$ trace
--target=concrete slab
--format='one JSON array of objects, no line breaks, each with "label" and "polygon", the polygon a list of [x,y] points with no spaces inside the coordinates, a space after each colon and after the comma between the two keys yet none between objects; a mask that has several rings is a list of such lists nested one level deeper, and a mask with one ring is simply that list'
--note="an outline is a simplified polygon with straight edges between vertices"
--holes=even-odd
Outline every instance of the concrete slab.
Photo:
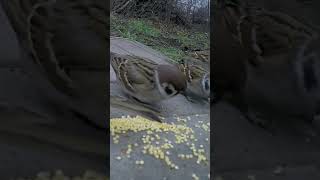
[{"label": "concrete slab", "polygon": [[217,180],[269,180],[297,180],[301,179],[316,180],[320,178],[319,168],[313,165],[302,165],[298,166],[290,167],[283,168],[279,167],[260,169],[251,169],[245,172],[246,171],[232,172],[227,172],[223,173],[223,176],[219,176],[214,179]]},{"label": "concrete slab", "polygon": [[[39,76],[31,76],[25,73],[23,69],[17,68],[0,68],[0,82],[5,85],[0,87],[0,106],[1,122],[0,135],[1,153],[0,158],[1,162],[5,162],[6,166],[0,166],[0,175],[1,179],[7,179],[15,177],[30,176],[42,171],[53,171],[61,168],[64,172],[76,175],[87,169],[97,170],[103,172],[107,165],[105,164],[107,156],[105,140],[105,131],[101,130],[100,131],[87,125],[78,118],[74,116],[64,108],[65,103],[58,105],[61,97],[57,91],[43,82]],[[32,161],[32,166],[29,165]]]},{"label": "concrete slab", "polygon": [[[156,158],[148,154],[143,154],[143,143],[141,139],[146,132],[131,132],[120,136],[119,144],[115,144],[111,136],[110,143],[111,141],[110,162],[111,165],[110,170],[110,178],[113,180],[120,180],[124,179],[133,180],[147,180],[151,179],[168,180],[173,180],[192,179],[192,174],[194,174],[201,179],[209,179],[208,175],[210,171],[209,161],[197,163],[197,157],[192,157],[194,158],[184,160],[178,157],[179,154],[193,154],[189,147],[184,144],[173,143],[174,148],[169,150],[170,154],[169,156],[173,163],[175,163],[179,168],[178,170],[172,169],[166,165],[165,161]],[[193,129],[195,137],[197,138],[197,142],[189,142],[194,143],[197,148],[202,147],[205,151],[205,155],[208,161],[210,156],[210,133],[201,128],[195,126],[208,123],[209,119],[208,114],[203,114],[201,115],[189,115],[190,119],[185,124],[180,122],[174,117],[165,118],[164,121],[168,123],[183,124]],[[127,149],[128,144],[134,144],[137,143],[138,147],[134,147],[130,157],[124,156],[122,152]],[[170,141],[175,142],[175,138],[172,134],[158,133],[161,138],[166,138]],[[134,162],[138,160],[144,160],[144,165],[138,165]],[[178,116],[181,118],[186,118],[186,116]],[[121,160],[116,159],[120,156]],[[199,123],[200,120],[204,123]]]},{"label": "concrete slab", "polygon": [[[215,175],[220,179],[226,180],[259,179],[266,179],[271,180],[275,179],[288,180],[308,179],[313,180],[319,179],[320,152],[320,137],[318,136],[311,138],[291,129],[292,122],[287,122],[283,126],[279,126],[278,132],[274,135],[263,129],[250,123],[238,110],[229,104],[224,102],[220,102],[216,106],[212,107],[211,111],[214,122],[215,132],[213,138],[214,145],[211,151],[215,158],[211,163],[214,167]],[[281,167],[283,173],[274,173]]]},{"label": "concrete slab", "polygon": [[129,54],[127,55],[133,54],[137,56],[143,57],[151,59],[155,62],[159,64],[169,64],[170,60],[170,59],[157,51],[143,44],[136,41],[132,41],[124,38],[118,37],[110,37],[110,51],[115,53],[124,54]]}]

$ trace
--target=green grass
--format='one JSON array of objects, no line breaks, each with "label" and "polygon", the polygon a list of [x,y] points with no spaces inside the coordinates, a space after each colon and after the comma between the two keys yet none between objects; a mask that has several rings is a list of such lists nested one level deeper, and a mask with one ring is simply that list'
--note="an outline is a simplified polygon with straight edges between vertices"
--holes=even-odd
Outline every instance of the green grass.
[{"label": "green grass", "polygon": [[157,50],[161,52],[165,55],[170,58],[176,62],[180,61],[182,59],[186,56],[185,52],[179,49],[172,47],[156,47],[156,51]]},{"label": "green grass", "polygon": [[138,19],[134,19],[124,20],[118,17],[112,16],[111,19],[111,31],[115,32],[116,33],[125,38],[128,38],[132,40],[137,40],[138,42],[141,38],[144,40],[150,38],[155,38],[159,37],[161,33],[158,29],[154,28],[150,22],[145,21]]},{"label": "green grass", "polygon": [[185,57],[189,51],[196,50],[200,49],[201,50],[209,48],[209,37],[207,33],[199,32],[192,32],[182,27],[177,26],[172,24],[167,24],[159,22],[153,22],[149,20],[143,19],[127,19],[111,15],[111,32],[119,36],[140,42],[153,48],[161,52],[176,62],[179,61]]}]

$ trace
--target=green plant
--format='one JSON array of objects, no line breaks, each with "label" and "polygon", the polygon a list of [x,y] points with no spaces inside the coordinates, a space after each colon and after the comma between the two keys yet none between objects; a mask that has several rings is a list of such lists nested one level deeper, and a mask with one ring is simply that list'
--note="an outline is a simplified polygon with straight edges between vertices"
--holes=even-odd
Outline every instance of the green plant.
[{"label": "green plant", "polygon": [[209,49],[209,36],[207,33],[199,32],[195,32],[173,24],[168,24],[161,22],[153,22],[149,20],[145,19],[132,18],[128,19],[123,18],[119,16],[115,16],[111,15],[111,31],[122,37],[137,41],[145,44],[159,51],[171,59],[176,62],[182,59],[186,56],[186,51],[191,51],[197,49]]}]

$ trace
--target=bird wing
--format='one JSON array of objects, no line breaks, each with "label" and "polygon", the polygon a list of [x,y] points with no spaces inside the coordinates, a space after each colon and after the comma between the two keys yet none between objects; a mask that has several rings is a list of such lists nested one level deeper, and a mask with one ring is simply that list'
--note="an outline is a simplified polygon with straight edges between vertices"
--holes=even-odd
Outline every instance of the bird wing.
[{"label": "bird wing", "polygon": [[242,44],[246,49],[249,57],[254,58],[258,56],[267,57],[284,54],[297,45],[303,42],[308,38],[316,37],[316,32],[311,28],[294,18],[286,14],[278,12],[272,12],[264,10],[260,10],[258,11],[252,11],[252,13],[245,16],[240,20],[238,27],[239,38]]},{"label": "bird wing", "polygon": [[180,70],[182,70],[185,75],[186,76],[188,81],[191,82],[195,80],[200,80],[204,77],[203,76],[208,72],[200,66],[192,63],[187,60],[185,60],[183,64],[180,65]]},{"label": "bird wing", "polygon": [[42,1],[38,0],[32,1],[14,0],[9,1],[1,1],[1,5],[2,5],[13,27],[17,34],[20,44],[28,54],[31,54],[34,63],[38,65],[42,71],[46,74],[49,80],[59,89],[63,90],[63,91],[72,93],[74,88],[72,81],[65,71],[61,68],[58,60],[56,56],[52,42],[53,35],[52,32],[54,25],[52,22],[52,18],[53,13],[52,9],[56,2],[55,0],[50,0]]},{"label": "bird wing", "polygon": [[153,86],[154,76],[154,70],[157,64],[153,62],[150,60],[131,55],[120,55],[113,53],[112,54],[111,64],[114,69],[119,80],[123,85],[128,90],[132,92],[136,92],[138,88],[139,90],[146,89],[151,89],[155,86]]}]

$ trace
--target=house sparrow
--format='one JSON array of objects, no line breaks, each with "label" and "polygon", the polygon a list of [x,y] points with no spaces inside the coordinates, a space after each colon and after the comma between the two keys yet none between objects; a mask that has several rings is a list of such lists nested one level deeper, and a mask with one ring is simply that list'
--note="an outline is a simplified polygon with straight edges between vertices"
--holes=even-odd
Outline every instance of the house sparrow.
[{"label": "house sparrow", "polygon": [[210,97],[210,73],[205,70],[201,67],[197,65],[191,63],[185,60],[184,62],[180,64],[180,70],[185,74],[187,81],[187,88],[185,92],[183,92],[186,98],[192,102],[201,101],[208,101]]},{"label": "house sparrow", "polygon": [[[256,101],[263,99],[264,104],[274,107],[275,114],[280,115],[286,114],[289,115],[296,114],[295,117],[301,117],[304,119],[313,119],[315,111],[315,100],[306,97],[314,93],[303,91],[305,85],[301,82],[309,82],[300,80],[300,85],[295,85],[300,78],[305,76],[298,74],[302,71],[293,71],[299,67],[307,67],[300,62],[306,58],[310,64],[309,54],[305,47],[312,41],[318,38],[318,34],[317,29],[285,13],[269,11],[264,9],[248,6],[245,13],[240,19],[237,26],[238,38],[244,49],[248,62],[245,62],[253,65],[246,70],[246,84],[251,84],[250,89],[247,85],[244,93],[251,94],[249,99]],[[256,109],[260,106],[257,103],[252,106]],[[262,112],[268,111],[268,108],[264,107]],[[258,92],[260,96],[251,97]],[[308,73],[312,72],[312,68],[309,68]],[[298,63],[294,67],[293,63]],[[255,70],[251,67],[256,66]],[[264,90],[260,89],[264,86]],[[301,96],[304,98],[300,100]],[[254,71],[257,73],[252,73]]]},{"label": "house sparrow", "polygon": [[190,52],[190,56],[193,58],[188,59],[188,61],[192,61],[195,62],[195,63],[200,65],[201,67],[207,71],[210,71],[210,50],[205,50],[201,51],[195,51],[191,53]]},{"label": "house sparrow", "polygon": [[[105,116],[104,111],[98,109],[104,109],[105,103],[105,92],[90,94],[85,93],[87,77],[84,78],[80,75],[70,75],[69,70],[81,68],[87,73],[91,73],[88,69],[94,68],[94,72],[105,72],[107,54],[105,52],[107,48],[107,41],[105,38],[106,29],[107,5],[95,0],[89,2],[81,0],[77,1],[36,0],[32,1],[16,0],[0,1],[1,7],[5,12],[10,22],[19,42],[21,65],[25,71],[31,74],[36,74],[42,78],[46,79],[48,84],[52,85],[52,91],[57,90],[61,93],[68,96],[69,100],[60,100],[59,103],[69,103],[69,105],[61,106],[61,111],[68,106],[79,116],[93,121],[97,121],[101,126],[105,127],[105,123],[101,121]],[[94,107],[88,105],[91,101],[98,105]],[[52,97],[52,103],[59,100]],[[94,84],[90,82],[90,88]],[[98,86],[103,88],[107,86]],[[105,82],[101,80],[101,84]]]},{"label": "house sparrow", "polygon": [[245,15],[242,16],[239,21],[237,27],[238,38],[241,44],[244,48],[249,61],[254,64],[257,65],[263,61],[278,61],[278,59],[290,52],[292,48],[301,45],[307,39],[312,39],[317,37],[318,35],[316,28],[301,21],[293,17],[281,12],[276,12],[270,11],[260,8],[252,7],[248,7]]},{"label": "house sparrow", "polygon": [[101,71],[105,68],[107,55],[104,50],[107,48],[106,29],[109,23],[107,19],[108,15],[108,4],[97,0],[90,1],[85,1],[81,0],[77,1],[37,0],[32,1],[16,0],[9,1],[5,0],[0,2],[9,19],[12,26],[17,35],[21,47],[31,56],[34,63],[50,81],[58,89],[62,92],[72,96],[76,94],[77,90],[77,85],[69,71],[76,67],[98,69]]},{"label": "house sparrow", "polygon": [[182,72],[180,72],[178,68],[172,65],[166,65],[158,64],[148,59],[135,56],[131,55],[123,55],[111,53],[111,64],[115,72],[119,82],[123,89],[125,93],[137,100],[141,102],[152,104],[172,97],[183,91],[187,88],[187,85],[185,77]]},{"label": "house sparrow", "polygon": [[[51,42],[53,37],[51,32],[52,26],[50,19],[52,12],[47,10],[57,2],[55,0],[27,2],[18,0],[12,1],[3,1],[2,5],[13,27],[17,34],[18,39],[20,44],[32,57],[33,61],[46,76],[55,84],[57,88],[67,92],[73,91],[72,80],[68,76],[64,70],[60,67],[55,56],[54,49]],[[47,13],[39,13],[39,11],[44,11]]]},{"label": "house sparrow", "polygon": [[207,50],[201,50],[195,51],[192,53],[192,57],[193,57],[200,60],[205,62],[209,61],[210,57],[210,50],[206,49]]},{"label": "house sparrow", "polygon": [[[306,87],[311,87],[319,77],[316,73],[310,76],[311,72],[317,72],[319,67],[310,65],[313,61],[317,65],[319,60],[309,60],[315,58],[314,51],[310,51],[309,45],[318,37],[318,30],[295,18],[283,13],[269,11],[262,8],[252,6],[236,0],[220,2],[219,16],[215,17],[222,26],[215,25],[216,31],[221,33],[216,35],[217,42],[213,43],[217,47],[213,53],[217,53],[213,67],[218,64],[217,70],[228,72],[224,76],[232,75],[241,77],[235,77],[236,81],[230,81],[229,86],[233,87],[237,87],[240,93],[234,95],[238,101],[233,103],[248,117],[255,122],[265,124],[269,122],[265,119],[305,119],[309,120],[313,118],[318,108],[317,92],[315,89],[306,92]],[[226,54],[217,52],[217,48],[222,50],[223,47],[227,48],[229,54],[231,51],[234,43],[237,50],[230,54],[236,54],[240,57],[232,56],[238,61],[232,61],[223,62],[224,58],[231,58]],[[213,75],[217,89],[221,89],[221,80],[227,79],[220,74],[213,71]],[[224,43],[221,37],[223,34],[230,44],[229,48]],[[228,63],[238,68],[232,69]]]},{"label": "house sparrow", "polygon": [[319,40],[308,39],[301,45],[289,51],[285,57],[283,57],[277,61],[266,61],[258,67],[248,62],[247,63],[247,78],[244,92],[246,98],[244,98],[248,108],[246,114],[249,119],[250,120],[263,126],[267,126],[271,124],[273,119],[290,120],[303,120],[307,122],[312,122],[316,114],[319,114],[320,86],[320,66],[319,51],[316,51],[311,47],[315,44],[319,45]]},{"label": "house sparrow", "polygon": [[218,92],[233,89],[234,92],[241,90],[246,78],[245,63],[248,59],[250,63],[257,65],[264,60],[269,60],[273,61],[289,52],[291,48],[295,47],[304,42],[305,39],[317,37],[317,33],[314,28],[286,14],[279,12],[272,12],[245,2],[237,0],[220,0],[216,2],[215,28],[214,29],[215,33],[213,47],[213,52],[215,59],[213,62],[213,76],[215,80],[216,88]]},{"label": "house sparrow", "polygon": [[306,94],[310,101],[315,102],[316,114],[320,114],[320,38],[314,39],[309,39],[298,48],[295,56],[293,57],[294,69],[297,75],[297,82],[299,86],[302,93]]}]

